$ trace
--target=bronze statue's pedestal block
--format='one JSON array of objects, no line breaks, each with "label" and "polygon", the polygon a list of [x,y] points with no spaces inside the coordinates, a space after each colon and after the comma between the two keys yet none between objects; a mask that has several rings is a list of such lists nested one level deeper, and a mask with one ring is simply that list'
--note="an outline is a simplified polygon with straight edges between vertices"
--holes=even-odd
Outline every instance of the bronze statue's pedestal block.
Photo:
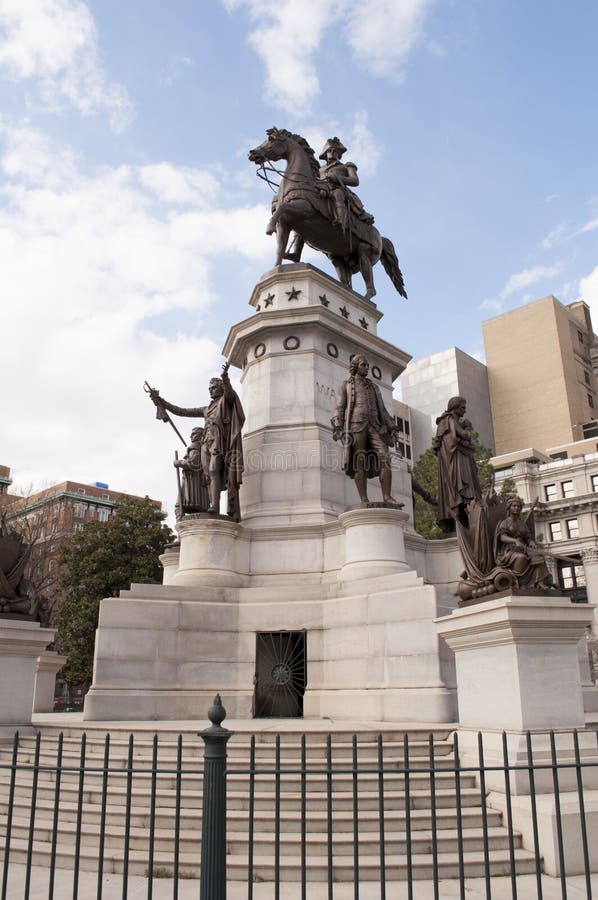
[{"label": "bronze statue's pedestal block", "polygon": [[409,517],[407,513],[397,508],[357,508],[341,514],[338,521],[344,533],[344,560],[341,571],[340,578],[344,581],[388,575],[407,570],[403,529]]},{"label": "bronze statue's pedestal block", "polygon": [[55,633],[54,629],[43,628],[37,623],[6,619],[1,619],[0,624],[0,740],[11,740],[15,731],[30,727],[33,708],[38,658],[53,640]]},{"label": "bronze statue's pedestal block", "polygon": [[585,723],[578,654],[578,645],[593,617],[593,607],[586,604],[572,604],[568,597],[534,597],[508,595],[478,605],[454,610],[451,615],[436,620],[439,633],[455,654],[460,726],[469,728],[517,730],[584,727]]},{"label": "bronze statue's pedestal block", "polygon": [[33,712],[38,713],[53,712],[54,706],[55,687],[57,674],[67,662],[67,657],[53,651],[45,650],[39,656],[37,661]]},{"label": "bronze statue's pedestal block", "polygon": [[240,538],[241,526],[230,519],[218,516],[198,516],[187,517],[177,523],[176,527],[180,540],[180,553],[177,571],[172,577],[171,584],[181,586],[197,584],[232,586],[240,585],[244,580],[239,571],[247,568],[244,558],[245,542]]},{"label": "bronze statue's pedestal block", "polygon": [[[579,642],[593,618],[593,606],[571,603],[568,597],[507,595],[478,605],[456,609],[452,614],[435,620],[440,634],[455,653],[459,715],[459,755],[462,766],[477,768],[483,759],[488,806],[508,815],[504,765],[509,765],[510,812],[515,830],[522,833],[524,848],[534,848],[534,814],[536,819],[540,854],[547,874],[560,875],[560,858],[552,760],[558,760],[559,796],[565,866],[568,875],[584,873],[577,780],[576,757],[584,763],[597,763],[595,732],[586,731],[579,659]],[[592,872],[598,870],[598,855],[595,850],[598,833],[598,766],[586,765],[583,771],[584,796]],[[533,793],[530,785],[529,762],[535,765]],[[576,748],[572,729],[578,729]]]}]

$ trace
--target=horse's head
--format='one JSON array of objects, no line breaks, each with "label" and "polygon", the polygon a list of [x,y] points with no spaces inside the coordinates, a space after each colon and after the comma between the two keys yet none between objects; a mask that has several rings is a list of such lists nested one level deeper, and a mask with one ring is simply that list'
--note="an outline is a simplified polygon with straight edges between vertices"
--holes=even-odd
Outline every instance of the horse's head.
[{"label": "horse's head", "polygon": [[257,147],[249,151],[248,156],[250,161],[260,165],[268,160],[273,161],[277,161],[287,156],[287,140],[289,132],[274,127],[267,130],[267,139]]}]

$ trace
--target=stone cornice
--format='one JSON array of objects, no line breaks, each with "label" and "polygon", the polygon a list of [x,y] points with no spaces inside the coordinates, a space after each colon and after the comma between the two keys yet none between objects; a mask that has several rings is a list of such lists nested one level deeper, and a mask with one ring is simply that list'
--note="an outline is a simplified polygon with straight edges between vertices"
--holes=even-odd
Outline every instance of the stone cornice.
[{"label": "stone cornice", "polygon": [[573,604],[565,598],[535,598],[510,596],[455,610],[452,614],[435,620],[439,632],[452,650],[459,650],[516,643],[569,643],[577,637],[581,638],[593,620],[593,606],[589,604]]},{"label": "stone cornice", "polygon": [[[366,352],[373,352],[390,366],[393,380],[402,372],[410,360],[411,356],[383,339],[343,319],[324,307],[305,306],[287,310],[273,310],[249,317],[232,326],[226,339],[223,349],[223,355],[234,365],[242,369],[247,345],[250,340],[254,341],[265,333],[279,332],[284,329],[314,325],[335,334],[339,334],[346,341],[354,340],[356,347]],[[315,351],[311,347],[309,352]]]}]

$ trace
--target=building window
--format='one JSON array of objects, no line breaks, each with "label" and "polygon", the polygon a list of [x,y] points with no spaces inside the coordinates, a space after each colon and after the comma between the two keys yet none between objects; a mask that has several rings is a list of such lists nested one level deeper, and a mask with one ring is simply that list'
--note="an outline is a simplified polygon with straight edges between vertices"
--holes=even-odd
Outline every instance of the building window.
[{"label": "building window", "polygon": [[549,522],[550,541],[558,541],[562,540],[562,531],[560,522]]},{"label": "building window", "polygon": [[409,435],[410,433],[410,428],[409,421],[407,420],[405,420],[405,434]]},{"label": "building window", "polygon": [[77,532],[82,531],[84,527],[84,523],[80,522],[76,522],[74,525],[74,531]]},{"label": "building window", "polygon": [[513,474],[513,467],[509,467],[507,468],[495,471],[495,479],[500,479],[512,476]]},{"label": "building window", "polygon": [[574,490],[573,481],[566,481],[561,483],[562,496],[565,498],[573,497],[575,495]]},{"label": "building window", "polygon": [[586,586],[585,572],[582,564],[573,565],[566,563],[559,563],[559,578],[560,586],[566,590],[570,590]]},{"label": "building window", "polygon": [[582,426],[584,438],[590,438],[598,436],[598,421],[594,420],[588,423],[587,423]]},{"label": "building window", "polygon": [[80,503],[78,502],[74,504],[74,513],[75,517],[80,518],[84,518],[86,514],[87,509],[87,505],[84,503]]},{"label": "building window", "polygon": [[590,376],[588,372],[584,370],[584,378],[585,382],[587,385],[591,385],[591,381]]},{"label": "building window", "polygon": [[598,475],[592,475],[591,477],[592,491],[594,492],[598,492]]},{"label": "building window", "polygon": [[593,395],[588,394],[587,397],[589,406],[593,409],[594,407],[594,400],[592,396]]},{"label": "building window", "polygon": [[557,491],[556,484],[549,484],[544,487],[546,501],[551,501],[557,499]]},{"label": "building window", "polygon": [[400,417],[396,417],[396,421],[398,426],[399,431],[403,432],[404,430],[404,422],[402,418]]},{"label": "building window", "polygon": [[406,456],[409,460],[412,458],[411,453],[411,448],[409,444],[406,444]]},{"label": "building window", "polygon": [[561,451],[549,455],[551,459],[556,460],[567,459],[568,457],[567,451]]},{"label": "building window", "polygon": [[566,520],[566,524],[568,539],[577,538],[579,535],[579,529],[578,522],[577,518]]},{"label": "building window", "polygon": [[405,455],[405,446],[404,442],[401,441],[397,441],[397,449],[398,449],[401,456],[404,457]]},{"label": "building window", "polygon": [[84,488],[79,488],[78,487],[77,492],[82,494],[86,494],[86,489]]},{"label": "building window", "polygon": [[110,510],[103,508],[99,508],[97,515],[98,521],[103,522],[109,521],[110,514]]}]

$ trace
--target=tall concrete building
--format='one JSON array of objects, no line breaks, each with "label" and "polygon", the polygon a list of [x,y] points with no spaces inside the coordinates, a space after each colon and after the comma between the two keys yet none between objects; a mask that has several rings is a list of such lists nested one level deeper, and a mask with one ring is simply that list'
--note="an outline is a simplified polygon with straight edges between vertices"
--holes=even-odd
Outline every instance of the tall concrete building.
[{"label": "tall concrete building", "polygon": [[483,326],[496,452],[500,455],[531,447],[546,450],[597,435],[598,398],[596,377],[593,366],[596,340],[588,307],[582,300],[565,306],[552,295],[486,321]]},{"label": "tall concrete building", "polygon": [[494,438],[486,366],[457,347],[453,347],[410,362],[399,379],[403,401],[411,408],[412,452],[415,461],[429,448],[436,426],[436,418],[446,407],[448,401],[452,396],[461,395],[467,399],[467,414],[480,436],[481,443],[490,448],[494,449]]}]

